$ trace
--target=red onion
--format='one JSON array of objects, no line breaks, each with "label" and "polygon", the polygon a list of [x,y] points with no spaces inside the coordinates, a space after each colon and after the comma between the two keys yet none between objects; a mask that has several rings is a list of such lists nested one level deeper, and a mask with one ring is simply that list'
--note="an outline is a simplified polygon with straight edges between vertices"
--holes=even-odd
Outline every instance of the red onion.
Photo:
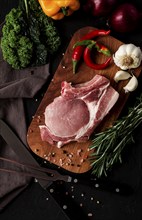
[{"label": "red onion", "polygon": [[112,28],[114,31],[119,32],[130,32],[136,30],[136,27],[137,29],[140,18],[140,14],[136,7],[133,4],[129,3],[125,3],[120,5],[115,9],[110,17],[108,22],[111,29]]},{"label": "red onion", "polygon": [[83,7],[85,11],[90,13],[94,16],[105,16],[109,14],[116,5],[118,2],[118,0],[87,0]]}]

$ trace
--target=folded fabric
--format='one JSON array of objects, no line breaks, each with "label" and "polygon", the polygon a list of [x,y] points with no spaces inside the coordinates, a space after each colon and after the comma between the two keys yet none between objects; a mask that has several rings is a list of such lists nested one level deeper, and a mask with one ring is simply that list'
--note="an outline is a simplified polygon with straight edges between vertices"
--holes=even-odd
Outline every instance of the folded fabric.
[{"label": "folded fabric", "polygon": [[[48,79],[49,73],[49,64],[43,66],[27,68],[22,70],[13,70],[10,65],[5,62],[2,57],[2,53],[0,50],[0,117],[8,124],[9,124],[22,141],[26,144],[26,136],[27,130],[25,116],[23,101],[23,98],[33,98],[45,83]],[[1,210],[20,193],[26,188],[31,181],[31,177],[26,177],[19,174],[13,174],[5,172],[0,171],[0,210]],[[0,156],[3,157],[18,161],[19,159],[18,157],[12,149],[10,145],[9,147],[0,135]],[[0,167],[7,167],[4,161],[0,161]],[[11,168],[15,169],[14,163]]]}]

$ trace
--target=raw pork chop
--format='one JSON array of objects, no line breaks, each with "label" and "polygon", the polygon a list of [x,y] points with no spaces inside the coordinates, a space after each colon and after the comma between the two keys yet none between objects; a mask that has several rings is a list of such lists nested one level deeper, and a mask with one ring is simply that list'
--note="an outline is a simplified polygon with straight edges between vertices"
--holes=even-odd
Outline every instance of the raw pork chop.
[{"label": "raw pork chop", "polygon": [[100,75],[96,75],[93,79],[85,83],[79,84],[73,86],[69,83],[65,81],[61,83],[61,94],[59,97],[55,98],[53,102],[46,107],[45,112],[45,125],[38,126],[40,127],[41,140],[49,142],[52,145],[57,145],[58,148],[70,142],[75,141],[82,142],[87,141],[94,130],[100,123],[114,105],[116,102],[119,96],[118,92],[113,89],[110,85],[110,81],[105,77]]}]

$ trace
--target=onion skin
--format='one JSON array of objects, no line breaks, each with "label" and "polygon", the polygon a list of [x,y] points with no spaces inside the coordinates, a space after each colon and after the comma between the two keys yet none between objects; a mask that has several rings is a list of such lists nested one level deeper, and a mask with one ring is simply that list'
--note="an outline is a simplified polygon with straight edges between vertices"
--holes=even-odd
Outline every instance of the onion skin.
[{"label": "onion skin", "polygon": [[113,12],[110,17],[108,21],[109,27],[114,30],[114,31],[123,33],[130,32],[131,32],[137,29],[140,22],[140,14],[136,7],[133,4],[129,3],[125,3],[120,5],[113,11]]},{"label": "onion skin", "polygon": [[109,14],[114,8],[114,6],[116,6],[118,2],[118,0],[87,0],[83,7],[85,12],[90,13],[94,16],[98,16],[97,17],[101,16],[105,16],[109,15]]}]

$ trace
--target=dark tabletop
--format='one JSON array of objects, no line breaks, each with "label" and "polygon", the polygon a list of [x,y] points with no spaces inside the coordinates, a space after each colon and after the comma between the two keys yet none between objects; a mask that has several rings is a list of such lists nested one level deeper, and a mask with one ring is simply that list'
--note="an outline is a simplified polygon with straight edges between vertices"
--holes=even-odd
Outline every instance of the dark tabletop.
[{"label": "dark tabletop", "polygon": [[[117,164],[109,174],[108,179],[119,183],[123,181],[126,185],[132,189],[131,193],[126,195],[122,195],[118,192],[111,192],[106,189],[104,190],[91,186],[63,183],[62,182],[50,185],[49,191],[64,210],[68,214],[71,219],[79,219],[110,220],[119,219],[123,220],[127,219],[132,220],[142,220],[142,214],[141,210],[142,204],[142,150],[141,146],[142,140],[141,134],[142,132],[142,124],[137,129],[134,135],[135,139],[135,142],[125,149],[123,153],[123,164]],[[55,218],[53,209],[48,198],[48,195],[44,189],[42,189],[38,182],[35,181],[30,184],[25,191],[20,194],[0,215],[0,220],[8,220],[12,218],[15,220],[35,219],[46,220],[44,219],[53,220],[60,219],[56,217]],[[97,19],[90,16],[85,16],[80,10],[71,16],[56,22],[57,27],[61,35],[63,44],[61,49],[51,61],[50,70],[51,75],[54,74],[60,62],[63,53],[68,45],[73,34],[80,28],[87,26],[93,26],[99,28],[105,28],[104,19]],[[41,101],[43,93],[46,91],[48,85],[45,85],[33,99],[25,99],[24,101],[27,120],[27,128],[32,120],[32,117],[35,113],[38,106]],[[138,46],[142,47],[142,29],[129,34],[123,34],[112,32],[110,34],[125,43],[133,43]],[[0,0],[0,22],[4,21],[5,14],[14,6],[18,3],[18,0],[14,1],[8,0],[4,1]],[[134,98],[133,94],[131,100],[127,100],[129,105]],[[141,6],[141,2],[137,0],[137,4]]]}]

